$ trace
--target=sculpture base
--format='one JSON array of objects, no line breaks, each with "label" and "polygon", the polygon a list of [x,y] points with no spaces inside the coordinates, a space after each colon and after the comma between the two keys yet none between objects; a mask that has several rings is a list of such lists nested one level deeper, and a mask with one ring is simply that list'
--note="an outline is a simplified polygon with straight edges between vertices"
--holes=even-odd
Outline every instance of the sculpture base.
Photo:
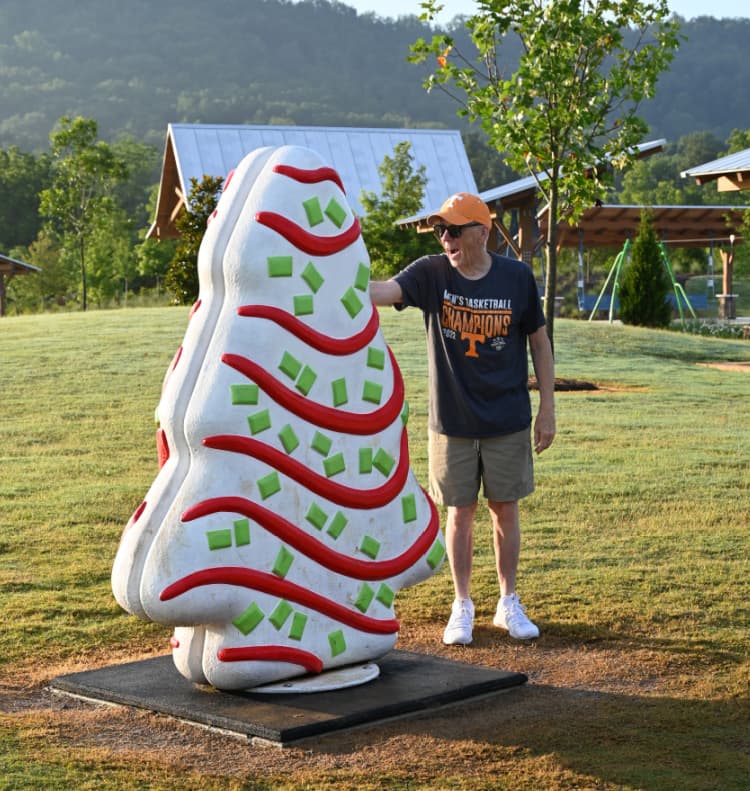
[{"label": "sculpture base", "polygon": [[363,664],[330,670],[314,676],[307,676],[254,687],[248,692],[267,694],[291,694],[302,693],[306,694],[327,692],[354,687],[376,679],[380,673],[379,665],[372,663]]},{"label": "sculpture base", "polygon": [[214,728],[263,743],[285,746],[306,738],[327,735],[334,739],[336,732],[359,726],[370,725],[519,686],[528,680],[523,674],[467,664],[429,655],[393,650],[378,660],[379,675],[369,683],[358,686],[354,692],[346,689],[296,694],[270,695],[255,691],[225,692],[192,684],[177,671],[170,655],[61,676],[53,680],[50,686],[55,691],[100,703],[127,705],[168,715],[196,725]]}]

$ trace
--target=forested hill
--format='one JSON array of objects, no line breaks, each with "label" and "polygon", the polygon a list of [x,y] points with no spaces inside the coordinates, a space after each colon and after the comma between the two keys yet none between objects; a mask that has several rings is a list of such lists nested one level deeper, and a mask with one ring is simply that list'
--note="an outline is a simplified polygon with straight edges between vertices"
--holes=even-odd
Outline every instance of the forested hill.
[{"label": "forested hill", "polygon": [[[282,0],[59,0],[2,0],[0,7],[0,149],[15,145],[28,152],[47,149],[49,132],[61,115],[94,117],[104,138],[112,139],[124,131],[145,142],[162,146],[167,122],[392,126],[462,126],[456,103],[441,93],[427,94],[422,87],[424,70],[406,62],[410,43],[432,32],[414,16],[391,20],[360,14],[341,3],[315,0],[294,3]],[[750,74],[747,42],[750,37],[750,19],[720,21],[706,17],[683,24],[684,41],[669,72],[661,77],[657,99],[641,110],[651,126],[652,136],[674,140],[692,131],[709,131],[723,141],[733,128],[750,129],[750,103],[746,101]],[[453,32],[460,46],[467,36],[459,26]]]}]

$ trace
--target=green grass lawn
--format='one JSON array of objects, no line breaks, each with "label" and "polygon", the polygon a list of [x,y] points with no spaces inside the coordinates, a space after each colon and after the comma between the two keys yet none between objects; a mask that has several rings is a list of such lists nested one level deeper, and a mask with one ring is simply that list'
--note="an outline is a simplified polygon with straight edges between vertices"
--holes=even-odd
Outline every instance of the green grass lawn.
[{"label": "green grass lawn", "polygon": [[[710,789],[746,789],[750,772],[750,746],[748,625],[750,621],[750,373],[704,367],[705,362],[750,361],[750,343],[564,319],[556,321],[557,376],[596,382],[602,390],[557,394],[558,438],[536,463],[537,492],[522,504],[524,535],[519,584],[530,613],[543,629],[538,648],[551,652],[630,649],[653,657],[656,677],[633,693],[610,697],[605,718],[580,730],[563,732],[553,721],[533,727],[538,751],[508,742],[504,749],[516,751],[520,778],[506,786],[446,780],[446,787]],[[153,415],[165,371],[185,331],[187,309],[155,308],[0,319],[0,690],[24,686],[26,677],[48,678],[67,663],[112,661],[142,651],[167,651],[168,629],[136,620],[119,609],[110,593],[109,574],[121,531],[157,473]],[[30,714],[4,711],[0,697],[0,788],[190,788],[195,777],[116,761],[97,753],[75,757]],[[412,468],[426,482],[426,367],[422,321],[417,311],[382,311],[382,327],[403,371],[411,411],[409,430]],[[434,630],[436,642],[453,595],[446,567],[435,577],[398,595],[399,613],[403,622]],[[497,596],[488,519],[477,524],[475,597],[479,617],[490,617]],[[429,781],[380,778],[376,765],[363,775],[370,787],[429,788]],[[201,788],[280,787],[223,782],[218,764],[215,781],[205,777]],[[500,761],[501,747],[479,745],[476,761]],[[329,774],[300,780],[299,788],[319,787],[342,778]]]}]

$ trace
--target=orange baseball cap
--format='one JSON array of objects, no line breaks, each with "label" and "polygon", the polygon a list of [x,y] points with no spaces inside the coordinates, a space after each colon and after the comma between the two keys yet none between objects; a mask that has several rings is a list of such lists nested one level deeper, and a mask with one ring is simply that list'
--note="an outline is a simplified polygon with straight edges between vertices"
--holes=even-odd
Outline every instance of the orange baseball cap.
[{"label": "orange baseball cap", "polygon": [[488,228],[492,227],[491,215],[487,205],[476,195],[464,192],[459,192],[446,199],[439,211],[429,216],[427,222],[432,225],[443,222],[449,225],[465,225],[475,222],[479,223]]}]

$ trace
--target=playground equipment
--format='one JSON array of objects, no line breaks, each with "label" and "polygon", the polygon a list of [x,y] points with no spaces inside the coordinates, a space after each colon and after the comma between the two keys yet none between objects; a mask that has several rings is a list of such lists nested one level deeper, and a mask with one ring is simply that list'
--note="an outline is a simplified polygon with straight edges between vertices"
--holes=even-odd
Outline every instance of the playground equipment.
[{"label": "playground equipment", "polygon": [[[631,240],[627,239],[617,256],[597,297],[586,294],[583,255],[582,234],[579,238],[579,275],[577,287],[579,309],[583,311],[591,311],[588,320],[592,321],[600,310],[607,310],[609,322],[613,321],[615,312],[619,309],[619,302],[617,298],[622,267],[630,252]],[[667,272],[672,289],[667,298],[678,312],[681,323],[684,327],[686,308],[693,318],[697,320],[696,309],[707,309],[709,299],[709,289],[714,296],[713,240],[710,245],[706,294],[695,294],[688,297],[683,287],[676,279],[664,242],[660,240],[659,245],[662,262]]]}]

